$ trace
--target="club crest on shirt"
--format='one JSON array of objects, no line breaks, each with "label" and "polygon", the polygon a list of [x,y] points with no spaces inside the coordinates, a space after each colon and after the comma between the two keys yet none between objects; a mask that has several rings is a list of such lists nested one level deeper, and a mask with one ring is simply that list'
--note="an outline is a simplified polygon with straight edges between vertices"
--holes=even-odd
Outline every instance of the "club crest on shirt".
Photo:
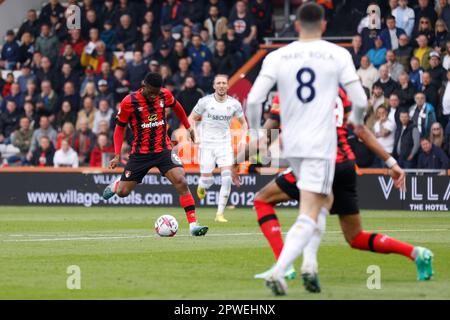
[{"label": "club crest on shirt", "polygon": [[129,170],[125,171],[125,177],[128,178],[131,176],[131,171],[127,171]]},{"label": "club crest on shirt", "polygon": [[158,119],[158,115],[156,114],[151,114],[153,115],[149,115],[148,118],[149,121],[154,122],[152,121],[157,121]]}]

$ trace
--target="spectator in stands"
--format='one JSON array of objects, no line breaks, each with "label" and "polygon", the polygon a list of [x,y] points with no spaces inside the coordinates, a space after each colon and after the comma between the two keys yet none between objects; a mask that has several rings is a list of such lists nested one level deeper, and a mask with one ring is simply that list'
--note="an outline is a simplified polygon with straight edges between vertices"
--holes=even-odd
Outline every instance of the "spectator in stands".
[{"label": "spectator in stands", "polygon": [[84,118],[80,120],[79,127],[80,127],[77,131],[75,137],[75,148],[74,148],[78,155],[80,165],[88,165],[90,157],[91,152],[95,145],[96,141],[96,137],[89,128],[88,119]]},{"label": "spectator in stands", "polygon": [[57,135],[56,149],[59,150],[61,147],[61,142],[65,140],[66,141],[68,142],[70,146],[74,146],[75,136],[75,128],[72,122],[65,122],[62,127],[60,132]]},{"label": "spectator in stands", "polygon": [[117,43],[116,35],[116,31],[113,27],[113,24],[111,20],[105,20],[103,26],[103,30],[100,35],[100,39],[104,42],[108,51],[113,51],[116,47],[116,41]]},{"label": "spectator in stands", "polygon": [[108,62],[104,62],[101,66],[101,73],[95,76],[95,83],[97,83],[98,88],[99,86],[99,81],[101,80],[105,80],[107,84],[107,89],[109,94],[110,93],[114,91],[114,85],[115,79],[110,66]]},{"label": "spectator in stands", "polygon": [[99,121],[98,126],[98,130],[97,135],[101,134],[105,134],[107,135],[109,140],[112,141],[113,141],[113,131],[108,129],[110,128],[110,124],[109,126],[110,119],[107,120],[103,120]]},{"label": "spectator in stands", "polygon": [[86,96],[83,100],[83,105],[82,109],[78,112],[76,126],[77,130],[80,129],[83,119],[85,119],[88,121],[89,127],[92,130],[96,113],[97,111],[95,107],[94,102],[92,98],[88,96]]},{"label": "spectator in stands", "polygon": [[55,152],[53,161],[54,165],[54,167],[67,167],[78,168],[79,164],[78,156],[67,140],[62,140],[60,149],[59,149]]},{"label": "spectator in stands", "polygon": [[173,76],[172,80],[174,81],[175,85],[178,89],[184,84],[187,77],[192,75],[192,74],[189,69],[189,64],[188,59],[183,58],[179,60],[178,70]]},{"label": "spectator in stands", "polygon": [[165,26],[170,25],[172,28],[173,33],[180,33],[182,29],[183,25],[183,17],[181,14],[181,5],[178,1],[172,0],[166,0],[163,4],[161,12],[161,18],[160,22],[161,26]]},{"label": "spectator in stands", "polygon": [[414,98],[416,91],[415,87],[413,85],[410,81],[409,79],[409,75],[405,72],[404,72],[400,74],[399,79],[399,86],[396,90],[395,92],[399,99],[399,103],[401,107],[408,108],[414,104]]},{"label": "spectator in stands", "polygon": [[19,121],[23,113],[17,108],[17,104],[12,100],[6,102],[6,112],[0,113],[0,143],[7,144],[11,144],[11,135],[15,130],[19,128]]},{"label": "spectator in stands", "polygon": [[139,16],[139,11],[138,13],[137,8],[134,4],[134,2],[131,2],[131,3],[127,0],[118,0],[116,19],[115,23],[118,24],[120,23],[120,18],[124,15],[128,15],[133,23],[135,24],[139,21],[137,21],[137,17]]},{"label": "spectator in stands", "polygon": [[198,35],[194,35],[192,38],[192,46],[188,50],[188,55],[191,61],[190,69],[195,73],[193,74],[199,75],[202,71],[202,65],[204,61],[212,61],[212,54],[210,50],[206,46],[202,44],[202,38]]},{"label": "spectator in stands", "polygon": [[31,63],[35,49],[34,43],[34,39],[31,34],[32,33],[26,32],[22,35],[21,40],[21,44],[18,50],[18,58],[17,62],[19,67],[23,67],[24,65],[28,65],[31,69]]},{"label": "spectator in stands", "polygon": [[87,42],[81,38],[81,31],[78,29],[72,29],[68,31],[69,39],[63,42],[62,49],[61,47],[62,52],[60,53],[63,53],[65,49],[66,46],[70,44],[72,46],[73,50],[79,58],[80,58],[83,52],[83,50],[87,44]]},{"label": "spectator in stands", "polygon": [[64,16],[65,8],[60,4],[59,0],[49,0],[47,5],[45,5],[42,9],[39,17],[42,22],[45,23],[50,23],[50,16],[55,13],[61,20]]},{"label": "spectator in stands", "polygon": [[13,132],[11,136],[11,141],[13,146],[19,149],[19,154],[12,156],[8,158],[8,164],[10,165],[14,164],[17,165],[21,165],[25,164],[26,160],[26,155],[29,151],[31,143],[32,136],[33,134],[33,130],[31,126],[30,121],[27,117],[22,117],[19,122],[19,129]]},{"label": "spectator in stands", "polygon": [[174,45],[174,49],[172,53],[172,57],[170,61],[171,64],[169,65],[171,69],[172,73],[178,71],[179,60],[183,58],[187,58],[188,54],[183,42],[184,41],[178,40],[177,40]]},{"label": "spectator in stands", "polygon": [[119,68],[117,68],[114,72],[114,88],[113,92],[115,99],[113,100],[118,101],[122,101],[122,100],[130,91],[130,85],[129,81],[125,79],[125,73],[123,69]]},{"label": "spectator in stands", "polygon": [[[156,42],[155,49],[159,51],[164,44],[170,50],[173,48],[175,41],[173,37],[172,36],[172,29],[170,25],[163,25],[161,29],[161,35]],[[188,27],[184,27],[189,30],[191,29]],[[190,37],[189,40],[190,42]]]},{"label": "spectator in stands", "polygon": [[445,169],[445,170],[449,168],[449,159],[445,153],[442,149],[432,144],[428,138],[423,137],[420,142],[421,146],[421,151],[418,158],[418,168],[421,169]]},{"label": "spectator in stands", "polygon": [[407,6],[409,1],[405,0],[398,0],[399,6],[392,10],[392,14],[396,19],[396,26],[399,28],[404,29],[407,34],[410,37],[412,34],[415,22],[415,16],[414,12],[411,8]]},{"label": "spectator in stands", "polygon": [[210,51],[211,53],[214,51],[215,41],[214,39],[210,37],[208,30],[206,28],[202,28],[200,32],[200,36],[202,41],[202,44],[206,46]]},{"label": "spectator in stands", "polygon": [[59,111],[61,108],[61,106],[64,101],[69,101],[72,108],[71,108],[73,112],[78,112],[78,111],[80,107],[80,96],[76,90],[74,84],[71,82],[67,82],[64,84],[62,96],[61,94],[59,97],[58,108]]},{"label": "spectator in stands", "polygon": [[[7,74],[6,81],[4,82],[1,95],[4,97],[11,94],[11,88],[15,80],[14,79],[14,74],[11,72]],[[2,107],[0,111],[3,111],[4,113],[5,107]],[[20,88],[19,86],[19,90],[20,92]]]},{"label": "spectator in stands", "polygon": [[360,69],[360,62],[363,55],[362,44],[362,39],[360,35],[354,35],[352,39],[352,47],[348,49],[352,57],[352,59],[356,69]]},{"label": "spectator in stands", "polygon": [[435,27],[435,39],[433,44],[434,50],[440,53],[446,50],[446,43],[450,38],[447,27],[445,23],[442,19],[438,19],[436,22]]},{"label": "spectator in stands", "polygon": [[432,25],[434,25],[437,19],[437,16],[433,3],[430,3],[430,0],[418,0],[418,5],[414,8],[415,18],[415,23],[414,30],[417,30],[419,26],[420,22],[421,17],[426,17],[430,20]]},{"label": "spectator in stands", "polygon": [[433,51],[431,47],[428,46],[428,41],[426,36],[422,34],[423,35],[419,35],[416,39],[418,44],[418,48],[415,49],[413,53],[414,57],[416,57],[420,62],[420,67],[425,70],[429,68],[430,67],[429,62],[429,56],[432,51]]},{"label": "spectator in stands", "polygon": [[108,62],[113,70],[117,67],[118,63],[117,57],[112,52],[106,51],[106,46],[102,41],[98,41],[95,45],[95,49],[91,54],[87,45],[81,56],[81,63],[83,67],[91,66],[96,75],[101,73],[101,66],[103,62]]},{"label": "spectator in stands", "polygon": [[82,20],[81,31],[82,29],[82,35],[84,38],[88,38],[89,34],[90,29],[95,29],[100,30],[102,27],[101,23],[98,18],[97,15],[96,11],[92,9],[89,9],[84,12]]},{"label": "spectator in stands", "polygon": [[430,53],[429,58],[430,68],[426,71],[430,74],[431,78],[431,82],[436,88],[440,88],[442,84],[446,79],[447,75],[447,70],[442,67],[439,53],[435,51],[434,51]]},{"label": "spectator in stands", "polygon": [[445,139],[444,130],[442,126],[439,122],[435,122],[431,127],[429,139],[431,143],[444,150],[444,151],[448,149],[446,145],[448,143]]},{"label": "spectator in stands", "polygon": [[192,43],[191,42],[193,34],[192,29],[190,26],[184,26],[182,30],[182,36],[181,40],[182,40],[185,47],[187,50],[191,45],[192,47]]},{"label": "spectator in stands", "polygon": [[422,84],[423,68],[420,67],[420,61],[417,57],[412,57],[410,63],[411,69],[409,73],[409,76],[412,84],[414,85],[415,89],[419,91],[422,90]]},{"label": "spectator in stands", "polygon": [[420,145],[420,133],[417,128],[412,121],[411,121],[407,110],[402,110],[400,113],[400,123],[397,127],[395,133],[394,147],[393,151],[393,155],[397,160],[402,168],[407,169],[411,169],[416,167],[417,155],[419,151]]},{"label": "spectator in stands", "polygon": [[32,153],[32,157],[30,158],[30,162],[32,166],[46,167],[53,166],[53,159],[55,151],[54,147],[52,143],[48,137],[44,136],[42,136],[39,140],[39,145]]},{"label": "spectator in stands", "polygon": [[172,73],[171,69],[168,65],[164,64],[160,66],[160,72],[159,72],[162,78],[163,87],[164,87],[168,80],[172,77]]},{"label": "spectator in stands", "polygon": [[37,115],[34,109],[34,104],[30,101],[26,101],[24,105],[24,117],[26,117],[29,119],[30,123],[30,127],[34,129],[37,125],[39,121],[38,120]]},{"label": "spectator in stands", "polygon": [[13,30],[8,30],[6,33],[5,42],[2,48],[0,60],[0,66],[8,70],[16,70],[16,65],[19,59],[19,45],[15,39],[15,34]]},{"label": "spectator in stands", "polygon": [[[388,115],[388,111],[386,107],[381,106],[376,109],[377,119],[374,125],[373,129],[375,136],[380,144],[387,153],[392,154],[394,145],[394,137],[396,128],[396,124],[389,119]],[[375,158],[373,166],[378,168],[384,166],[383,161],[377,157]]]},{"label": "spectator in stands", "polygon": [[160,47],[158,51],[155,55],[155,59],[158,63],[158,65],[165,64],[169,65],[173,65],[174,63],[174,59],[173,55],[171,55],[170,47],[165,43],[163,43]]},{"label": "spectator in stands", "polygon": [[99,124],[102,120],[109,121],[111,117],[113,112],[108,101],[109,100],[103,99],[99,101],[99,105],[98,110],[95,114],[92,130],[94,134],[98,134],[99,132]]},{"label": "spectator in stands", "polygon": [[58,81],[57,80],[58,77],[56,73],[56,70],[54,70],[51,62],[49,58],[45,56],[43,56],[40,61],[40,66],[36,73],[37,82],[37,86],[40,88],[42,82],[47,80],[51,82],[52,87],[55,87]]},{"label": "spectator in stands", "polygon": [[227,25],[228,21],[226,17],[220,15],[219,13],[219,9],[216,5],[211,5],[208,11],[209,15],[208,16],[204,22],[204,26],[208,31],[211,39],[217,40],[222,38],[222,36],[226,33]]},{"label": "spectator in stands", "polygon": [[71,44],[67,44],[64,46],[64,50],[62,54],[58,59],[57,64],[57,69],[61,70],[62,66],[66,63],[70,65],[73,71],[77,76],[78,77],[77,82],[78,83],[79,83],[79,79],[83,72],[83,69],[80,62],[80,58],[75,52]]},{"label": "spectator in stands", "polygon": [[[159,30],[160,25],[161,5],[159,1],[153,0],[144,0],[144,2],[139,9],[139,24],[141,25],[144,23],[149,23],[150,27],[154,30]],[[146,21],[146,16],[147,16],[150,11],[152,17],[150,21]]]},{"label": "spectator in stands", "polygon": [[18,83],[12,83],[10,93],[6,96],[4,98],[2,102],[0,110],[0,115],[2,112],[6,112],[7,108],[7,103],[11,101],[13,101],[18,109],[22,109],[22,105],[20,105],[21,99],[20,87]]},{"label": "spectator in stands", "polygon": [[32,9],[29,9],[27,13],[27,19],[23,22],[18,31],[17,36],[18,39],[21,39],[23,34],[27,32],[29,33],[35,38],[39,35],[40,25],[40,23],[38,19],[36,10]]},{"label": "spectator in stands", "polygon": [[438,90],[439,88],[433,85],[432,82],[431,74],[428,72],[424,72],[422,78],[423,83],[422,90],[426,98],[426,101],[432,105],[435,111],[438,111],[439,103],[439,99]]},{"label": "spectator in stands", "polygon": [[49,25],[50,29],[50,33],[55,36],[58,40],[59,41],[64,41],[67,37],[67,31],[68,31],[64,20],[59,19],[58,15],[54,13],[52,13],[50,17],[50,21]]},{"label": "spectator in stands", "polygon": [[99,13],[100,17],[103,22],[108,21],[112,22],[111,23],[111,24],[116,23],[114,22],[118,20],[117,13],[117,8],[114,2],[114,0],[105,0],[99,11]]},{"label": "spectator in stands", "polygon": [[[388,114],[388,118],[398,126],[399,124],[400,126],[400,120],[399,118],[401,109],[400,106],[400,100],[397,94],[396,93],[392,93],[389,97],[387,106]],[[404,110],[408,110],[407,107],[406,109],[402,109]]]},{"label": "spectator in stands", "polygon": [[102,79],[100,80],[99,80],[97,84],[98,86],[98,93],[94,100],[94,104],[98,107],[101,100],[105,100],[108,102],[109,106],[111,106],[115,105],[115,102],[113,93],[109,91],[108,83],[106,80]]},{"label": "spectator in stands", "polygon": [[155,52],[154,50],[153,43],[151,42],[145,42],[142,49],[143,51],[143,61],[145,65],[147,65],[151,62],[150,61],[154,59]]},{"label": "spectator in stands", "polygon": [[379,83],[374,83],[372,87],[372,94],[369,100],[367,113],[365,118],[365,122],[366,126],[370,129],[372,129],[375,122],[376,121],[377,109],[381,106],[387,107],[388,103],[388,101],[383,94],[383,90]]},{"label": "spectator in stands", "polygon": [[257,28],[252,15],[248,12],[247,8],[247,4],[242,0],[238,0],[235,6],[236,10],[230,14],[229,22],[234,28],[236,35],[236,37],[239,41],[241,45],[242,53],[245,60],[248,60],[251,56],[255,48],[256,42],[257,32]]},{"label": "spectator in stands", "polygon": [[197,76],[197,82],[198,88],[202,90],[205,94],[210,94],[213,92],[213,88],[214,72],[213,74],[211,62],[207,61],[204,61],[202,67],[202,72],[201,74]]},{"label": "spectator in stands", "polygon": [[400,74],[405,71],[401,64],[397,62],[395,54],[392,50],[388,50],[386,54],[386,64],[390,76],[394,81],[398,82]]},{"label": "spectator in stands", "polygon": [[271,36],[273,32],[272,28],[273,24],[273,9],[270,1],[266,0],[255,0],[251,2],[249,11],[251,12],[255,21],[257,28],[258,42],[261,43],[264,41],[264,37]]},{"label": "spectator in stands", "polygon": [[46,112],[50,115],[55,115],[57,111],[58,96],[53,89],[50,81],[46,80],[44,80],[41,84],[41,92],[39,96],[38,97],[37,102],[41,102],[44,104],[44,108]]},{"label": "spectator in stands", "polygon": [[138,34],[137,41],[136,39],[135,49],[141,50],[143,49],[143,45],[147,42],[156,42],[157,38],[157,34],[152,30],[149,24],[145,23],[141,25],[140,31]]},{"label": "spectator in stands", "polygon": [[403,66],[405,71],[409,73],[410,67],[410,60],[413,54],[413,49],[409,44],[409,39],[406,34],[403,34],[399,36],[399,45],[397,49],[394,52],[396,56],[397,61]]},{"label": "spectator in stands", "polygon": [[35,130],[34,131],[32,137],[30,149],[29,153],[27,155],[27,160],[30,161],[32,157],[32,154],[38,147],[40,139],[45,136],[46,137],[50,140],[53,145],[57,144],[56,143],[57,138],[57,134],[56,130],[51,127],[49,118],[46,116],[41,116],[39,120],[39,128]]},{"label": "spectator in stands", "polygon": [[133,60],[128,63],[126,71],[126,78],[130,83],[132,92],[138,90],[142,85],[142,81],[147,73],[149,68],[143,63],[142,51],[136,50],[133,54]]},{"label": "spectator in stands", "polygon": [[59,47],[59,43],[58,38],[50,33],[50,29],[49,25],[45,23],[41,25],[41,34],[37,37],[35,45],[35,50],[41,52],[45,57],[49,58],[52,63],[55,63],[58,53]]},{"label": "spectator in stands", "polygon": [[114,149],[113,145],[109,142],[107,135],[103,134],[99,134],[97,139],[97,143],[96,145],[91,152],[89,164],[92,167],[102,167],[103,162],[102,160],[103,154],[111,153],[112,154],[114,153]]},{"label": "spectator in stands", "polygon": [[75,126],[77,116],[75,112],[74,112],[70,102],[66,100],[62,102],[61,109],[56,116],[55,125],[59,132],[62,128],[65,123],[70,123]]},{"label": "spectator in stands", "polygon": [[379,78],[379,73],[377,69],[372,64],[367,56],[363,56],[361,59],[360,67],[357,71],[358,76],[359,76],[364,87],[371,89],[373,85]]},{"label": "spectator in stands", "polygon": [[79,83],[79,79],[80,79],[79,75],[74,72],[70,64],[68,63],[64,63],[61,68],[61,72],[59,78],[58,84],[55,89],[58,95],[63,93],[64,84],[68,82],[71,82],[74,86],[76,91],[77,90],[78,90],[80,84]]},{"label": "spectator in stands", "polygon": [[445,136],[444,140],[445,142],[443,147],[445,152],[446,152],[447,156],[449,156],[450,158],[450,121],[449,121],[446,126],[444,134]]},{"label": "spectator in stands", "polygon": [[384,95],[385,97],[389,97],[391,93],[393,93],[398,87],[398,83],[393,80],[390,75],[388,66],[385,64],[379,67],[379,79],[376,83],[383,89]]},{"label": "spectator in stands", "polygon": [[116,49],[122,51],[128,51],[133,50],[133,48],[138,36],[136,28],[132,23],[131,17],[126,14],[120,17],[120,24],[117,29],[116,34]]},{"label": "spectator in stands", "polygon": [[187,76],[184,83],[184,89],[178,94],[177,99],[181,104],[188,115],[191,113],[198,100],[204,96],[204,93],[199,89],[197,87],[195,79],[193,76]]},{"label": "spectator in stands", "polygon": [[375,39],[375,47],[371,49],[367,52],[367,55],[370,60],[371,63],[378,69],[381,65],[386,63],[386,54],[387,50],[383,46],[383,42],[380,36]]},{"label": "spectator in stands", "polygon": [[382,40],[383,44],[386,49],[396,50],[399,46],[399,38],[402,34],[406,34],[405,30],[396,27],[396,23],[395,18],[394,16],[388,16],[386,20],[386,28],[382,29],[380,36]]},{"label": "spectator in stands", "polygon": [[181,3],[180,10],[180,15],[184,24],[185,25],[190,26],[195,33],[199,33],[203,22],[205,17],[204,16],[205,11],[204,10],[204,6],[203,1],[199,0],[186,0]]},{"label": "spectator in stands", "polygon": [[426,102],[426,98],[424,93],[418,92],[415,96],[415,100],[416,104],[412,106],[409,110],[409,114],[411,119],[417,127],[422,137],[428,137],[430,132],[431,126],[436,121],[436,117],[434,107],[430,103]]},{"label": "spectator in stands", "polygon": [[428,45],[433,45],[435,40],[435,32],[433,31],[433,27],[431,23],[429,18],[423,16],[420,20],[418,29],[414,32],[413,33],[412,37],[413,39],[417,39],[419,35],[424,35],[427,39]]},{"label": "spectator in stands", "polygon": [[214,72],[217,74],[225,74],[230,76],[238,70],[239,66],[239,58],[236,58],[236,56],[228,53],[224,39],[216,41],[215,49],[212,62]]},{"label": "spectator in stands", "polygon": [[38,90],[35,81],[31,79],[27,81],[26,87],[24,92],[22,92],[19,101],[20,101],[18,105],[22,108],[24,106],[26,101],[29,101],[33,103],[33,104],[37,102],[39,94],[38,95]]},{"label": "spectator in stands", "polygon": [[36,82],[36,77],[35,75],[31,73],[31,69],[29,65],[23,65],[21,69],[21,75],[17,78],[17,82],[19,85],[21,94],[27,90],[27,83],[30,81]]}]

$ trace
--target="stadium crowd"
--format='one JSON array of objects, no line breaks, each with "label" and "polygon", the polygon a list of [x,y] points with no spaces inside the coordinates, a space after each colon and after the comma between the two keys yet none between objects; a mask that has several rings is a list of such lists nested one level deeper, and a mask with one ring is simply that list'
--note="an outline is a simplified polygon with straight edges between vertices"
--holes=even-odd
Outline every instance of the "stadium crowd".
[{"label": "stadium crowd", "polygon": [[[12,30],[7,30],[0,58],[0,124],[0,151],[3,155],[2,165],[71,166],[102,166],[102,153],[113,152],[112,135],[114,120],[120,102],[129,92],[139,89],[146,72],[158,72],[162,75],[165,87],[171,90],[189,114],[200,97],[212,92],[212,81],[216,73],[231,75],[253,54],[262,38],[272,33],[273,27],[271,2],[267,0],[237,1],[209,0],[144,0],[139,1],[117,0],[85,0],[81,2],[72,0],[61,4],[59,0],[50,0],[39,13],[35,10],[29,10],[24,21],[16,33]],[[66,7],[72,3],[81,7],[81,29],[68,29],[65,18]],[[181,124],[168,109],[168,123],[171,128],[178,128]],[[125,155],[129,149],[126,144],[124,151]]]},{"label": "stadium crowd", "polygon": [[[163,78],[164,86],[171,90],[189,114],[200,97],[211,92],[214,75],[219,73],[231,75],[250,58],[264,38],[274,34],[273,8],[270,0],[225,1],[221,0],[103,0],[66,1],[50,0],[39,12],[30,9],[18,31],[8,30],[1,50],[0,61],[0,156],[4,165],[67,166],[102,166],[103,154],[113,153],[112,136],[119,102],[130,92],[138,89],[147,71],[159,72]],[[450,143],[450,32],[450,0],[330,1],[316,0],[326,8],[330,29],[336,31],[339,25],[346,26],[349,20],[343,13],[350,2],[352,13],[360,7],[363,12],[372,3],[380,6],[380,25],[372,26],[370,16],[362,17],[349,50],[369,98],[369,109],[366,116],[366,125],[373,131],[384,148],[396,158],[404,168],[449,169]],[[382,167],[382,163],[351,134],[351,141],[360,167]],[[64,8],[72,3],[81,7],[81,28],[67,30]],[[181,126],[177,118],[167,109],[167,120],[171,130]],[[130,143],[124,144],[123,155],[126,161]],[[126,141],[133,139],[128,129]]]}]

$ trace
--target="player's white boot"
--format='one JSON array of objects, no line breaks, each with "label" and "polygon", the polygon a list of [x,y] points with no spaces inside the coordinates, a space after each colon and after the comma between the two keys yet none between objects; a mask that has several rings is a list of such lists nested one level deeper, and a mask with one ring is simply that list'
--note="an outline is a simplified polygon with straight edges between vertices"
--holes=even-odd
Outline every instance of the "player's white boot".
[{"label": "player's white boot", "polygon": [[278,275],[273,272],[265,278],[265,283],[266,287],[270,288],[272,292],[275,296],[282,296],[287,295],[288,286],[283,276]]},{"label": "player's white boot", "polygon": [[[285,275],[285,279],[290,280],[291,280],[295,279],[297,274],[296,273],[294,266],[292,265],[286,270]],[[275,265],[268,270],[264,272],[254,275],[254,279],[264,279],[269,276],[268,275],[272,273],[275,266]]]}]

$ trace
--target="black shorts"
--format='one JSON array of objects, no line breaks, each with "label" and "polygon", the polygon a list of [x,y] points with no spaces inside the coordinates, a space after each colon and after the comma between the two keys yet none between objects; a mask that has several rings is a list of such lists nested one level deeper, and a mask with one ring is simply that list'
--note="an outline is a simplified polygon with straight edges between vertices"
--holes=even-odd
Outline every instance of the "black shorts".
[{"label": "black shorts", "polygon": [[[344,215],[356,214],[359,213],[358,198],[356,188],[356,176],[355,163],[351,160],[346,162],[336,164],[334,180],[332,190],[333,188],[334,200],[333,205],[330,211],[331,214]],[[292,171],[288,169],[276,177],[275,182],[281,190],[294,200],[299,200],[300,195],[299,190],[296,185],[296,180]]]},{"label": "black shorts", "polygon": [[357,176],[354,161],[349,161],[342,163],[337,163],[335,169],[335,174],[333,184],[333,190],[334,200],[333,205],[330,211],[331,214],[344,215],[358,214],[359,212],[358,199],[356,187],[356,180]]},{"label": "black shorts", "polygon": [[178,167],[183,167],[182,163],[178,156],[170,150],[165,150],[159,153],[141,154],[131,154],[128,161],[122,174],[121,181],[136,181],[137,183],[141,183],[143,179],[150,169],[154,167],[158,168],[162,175],[164,175],[173,168]]}]

